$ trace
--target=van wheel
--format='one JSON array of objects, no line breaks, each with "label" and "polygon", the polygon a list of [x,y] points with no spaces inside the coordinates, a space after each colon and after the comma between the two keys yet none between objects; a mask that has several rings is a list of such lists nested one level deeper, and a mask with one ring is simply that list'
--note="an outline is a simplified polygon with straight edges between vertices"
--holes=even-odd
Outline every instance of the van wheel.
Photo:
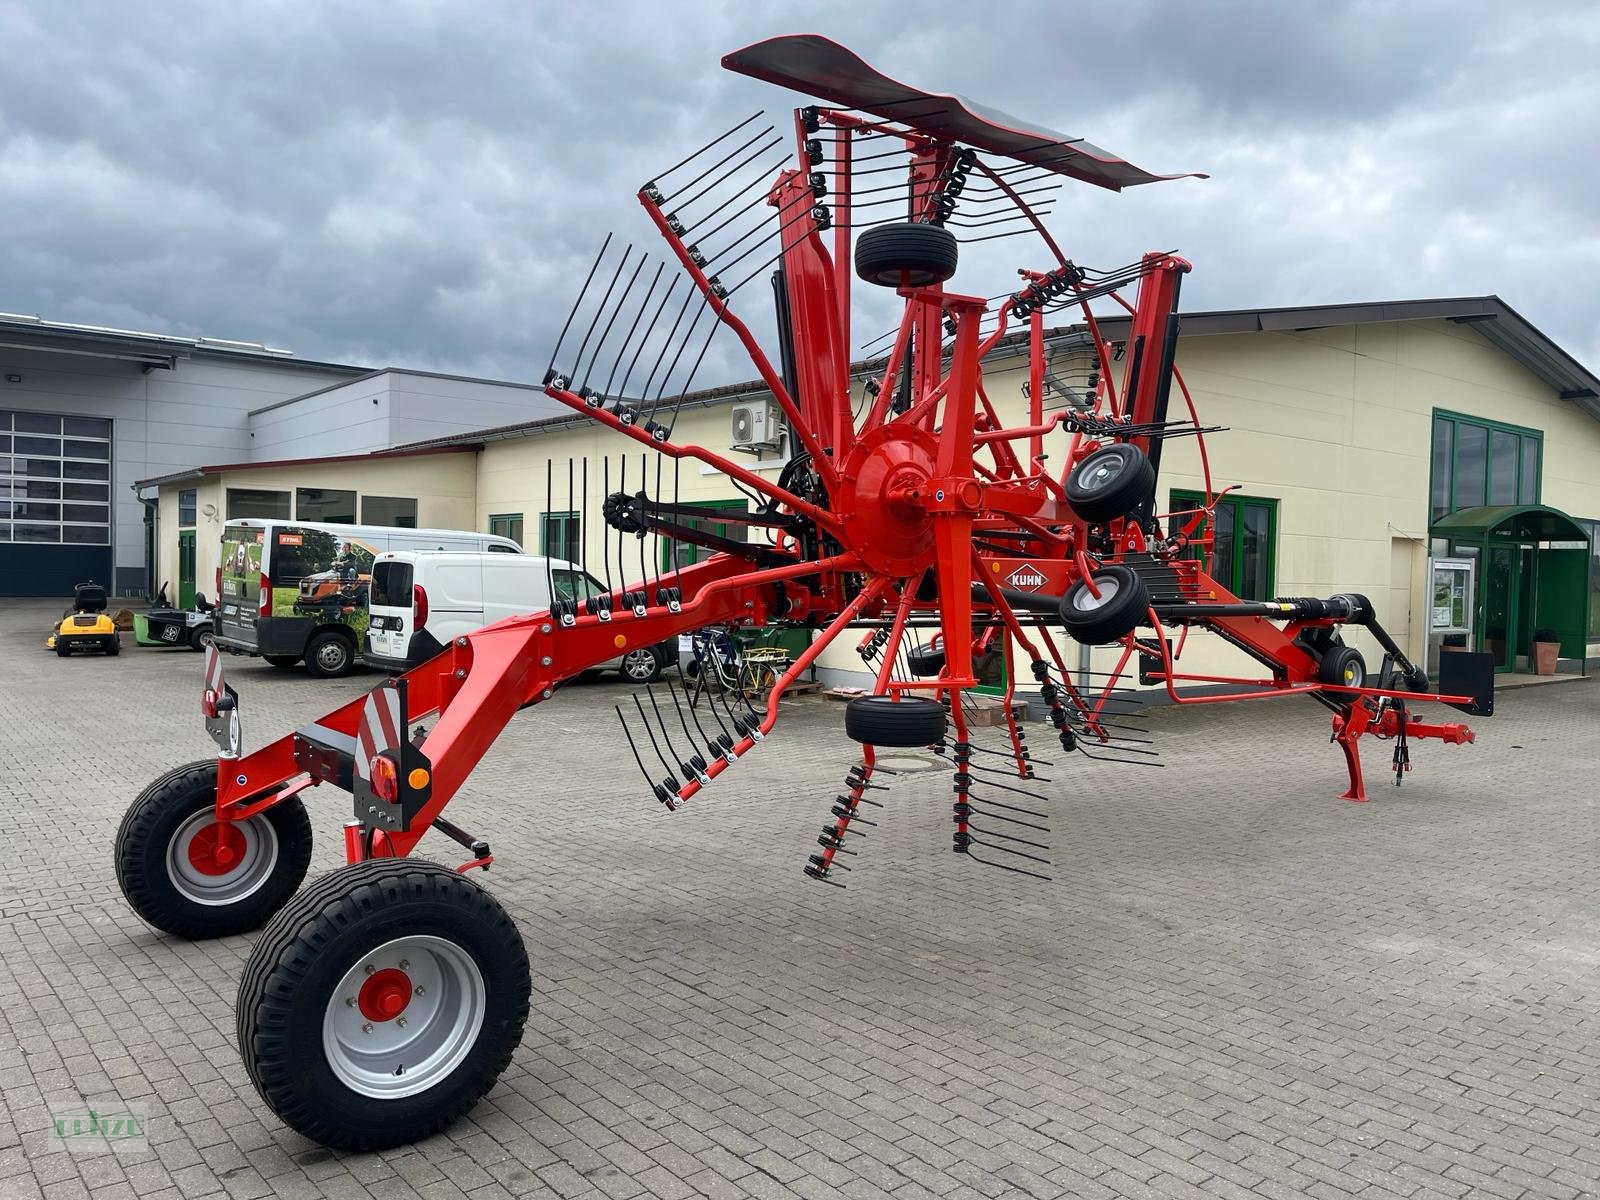
[{"label": "van wheel", "polygon": [[350,674],[354,664],[354,643],[350,636],[342,631],[333,629],[325,629],[314,634],[306,646],[305,663],[308,674],[317,678],[338,678]]},{"label": "van wheel", "polygon": [[657,681],[663,672],[663,660],[656,647],[645,647],[631,651],[623,657],[620,667],[620,672],[623,677],[636,684],[647,684]]},{"label": "van wheel", "polygon": [[264,655],[265,661],[276,668],[289,669],[297,665],[300,661],[300,657],[293,655]]}]

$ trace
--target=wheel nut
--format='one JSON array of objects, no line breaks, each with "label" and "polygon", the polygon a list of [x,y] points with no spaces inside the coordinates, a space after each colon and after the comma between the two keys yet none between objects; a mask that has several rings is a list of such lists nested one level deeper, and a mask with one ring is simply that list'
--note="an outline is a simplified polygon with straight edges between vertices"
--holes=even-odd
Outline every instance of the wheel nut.
[{"label": "wheel nut", "polygon": [[345,1003],[347,1007],[355,1007],[357,1003],[357,999],[353,997],[345,998]]},{"label": "wheel nut", "polygon": [[424,994],[424,986],[418,985],[415,989],[415,994],[420,996]]},{"label": "wheel nut", "polygon": [[409,960],[403,959],[398,962],[399,969],[404,970],[409,967]]},{"label": "wheel nut", "polygon": [[397,1018],[397,1026],[404,1028],[407,1024],[407,1020],[404,1016]]},{"label": "wheel nut", "polygon": [[372,964],[367,964],[364,968],[364,972],[368,975],[374,974],[377,968]]},{"label": "wheel nut", "polygon": [[373,1027],[371,1023],[363,1023],[362,1029],[363,1033],[370,1033]]}]

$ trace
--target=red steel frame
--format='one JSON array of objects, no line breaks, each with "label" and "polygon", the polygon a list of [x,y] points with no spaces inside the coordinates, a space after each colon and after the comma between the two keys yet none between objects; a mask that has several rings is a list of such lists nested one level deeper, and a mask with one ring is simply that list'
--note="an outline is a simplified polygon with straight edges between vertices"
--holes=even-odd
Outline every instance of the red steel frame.
[{"label": "red steel frame", "polygon": [[[1000,583],[1021,567],[1044,578],[1039,593],[1057,598],[1101,566],[1150,547],[1146,529],[1131,520],[1111,523],[1112,547],[1096,546],[1062,490],[1073,466],[1102,443],[1076,430],[1059,473],[1045,470],[1045,442],[1067,419],[1043,410],[1047,350],[1042,306],[1025,318],[1029,395],[1025,424],[1007,427],[983,387],[982,361],[1007,335],[1011,304],[1003,301],[993,330],[979,333],[989,303],[934,287],[900,289],[904,310],[876,398],[858,425],[852,418],[849,384],[852,153],[857,140],[890,124],[823,109],[814,120],[835,135],[831,190],[838,212],[831,255],[812,208],[805,124],[796,114],[799,167],[781,173],[768,194],[781,230],[783,277],[793,334],[794,393],[693,256],[652,187],[639,192],[645,210],[718,320],[735,334],[796,432],[829,501],[820,505],[709,449],[677,443],[602,406],[558,376],[545,389],[554,400],[661,454],[703,462],[809,522],[834,551],[803,558],[797,538],[781,537],[765,565],[722,552],[673,576],[681,604],[649,603],[641,615],[618,601],[623,592],[649,591],[648,579],[617,589],[609,613],[561,621],[548,612],[513,618],[457,639],[437,658],[406,673],[411,722],[437,714],[420,747],[431,767],[431,795],[407,828],[346,836],[347,858],[410,854],[518,709],[550,699],[561,682],[632,647],[652,645],[704,626],[806,619],[821,631],[773,689],[757,726],[678,789],[677,800],[692,796],[774,728],[783,692],[850,624],[866,619],[886,620],[889,634],[874,691],[895,696],[917,691],[950,698],[959,772],[968,733],[959,694],[973,685],[974,616],[999,623],[1008,669],[1007,722],[1018,773],[1030,773],[1010,707],[1016,649],[1056,676],[1091,737],[1099,733],[1112,687],[1135,655],[1157,649],[1162,687],[1177,704],[1312,694],[1335,701],[1334,732],[1350,771],[1349,799],[1365,800],[1357,746],[1364,734],[1471,741],[1464,724],[1424,724],[1397,702],[1438,701],[1439,696],[1321,684],[1315,659],[1294,637],[1307,623],[1281,625],[1261,616],[1202,615],[1182,621],[1177,647],[1171,648],[1153,607],[1154,641],[1127,635],[1112,680],[1097,692],[1079,690],[1051,635],[1039,623],[1036,643]],[[1144,256],[1136,302],[1130,306],[1129,348],[1119,395],[1113,359],[1085,299],[1081,307],[1099,365],[1095,413],[1141,426],[1161,420],[1165,387],[1177,384],[1198,438],[1196,409],[1178,374],[1157,361],[1187,262],[1168,253]],[[216,814],[219,822],[246,819],[321,782],[298,766],[292,734],[245,755],[220,757]],[[1181,673],[1176,665],[1189,624],[1216,629],[1272,668],[1266,679]],[[934,193],[957,148],[903,123],[890,130],[905,146],[915,217],[930,218]],[[914,617],[939,622],[947,667],[937,680],[896,680],[891,669]],[[1181,570],[1186,599],[1202,605],[1240,603],[1196,562]],[[1201,439],[1206,505],[1182,529],[1168,528],[1164,553],[1176,563],[1216,501]],[[1061,268],[1068,262],[1007,179],[980,163],[979,170],[1026,212]],[[355,735],[363,701],[358,697],[317,722],[338,734]],[[864,746],[862,769],[845,800],[852,816],[875,769],[875,749]],[[906,361],[911,363],[910,406],[893,413],[891,400]],[[1190,683],[1225,683],[1243,694],[1195,696],[1177,690]],[[1002,556],[974,543],[1001,532],[1013,537],[1019,549]],[[931,571],[940,601],[917,600],[918,583]],[[1022,271],[1025,286],[1047,280],[1045,273]],[[958,807],[957,846],[970,830]],[[1150,436],[1125,438],[1150,452]],[[1209,519],[1198,543],[1209,550]]]}]

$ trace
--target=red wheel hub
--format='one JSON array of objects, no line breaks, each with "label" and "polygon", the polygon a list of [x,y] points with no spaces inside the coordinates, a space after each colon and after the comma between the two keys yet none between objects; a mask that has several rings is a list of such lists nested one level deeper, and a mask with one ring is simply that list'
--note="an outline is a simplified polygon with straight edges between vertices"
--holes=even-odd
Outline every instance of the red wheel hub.
[{"label": "red wheel hub", "polygon": [[840,473],[844,493],[834,506],[844,519],[849,546],[874,573],[903,577],[922,571],[933,562],[933,521],[926,510],[928,481],[932,478],[938,445],[932,434],[917,427],[891,424],[868,431],[853,447]]},{"label": "red wheel hub", "polygon": [[231,822],[214,822],[198,830],[190,840],[187,852],[190,863],[195,869],[205,875],[220,876],[237,869],[243,859],[246,848],[246,836]]},{"label": "red wheel hub", "polygon": [[358,994],[358,1005],[363,1016],[367,1021],[378,1022],[389,1021],[401,1015],[405,1011],[413,992],[413,986],[408,974],[397,968],[385,968],[375,972],[364,981]]}]

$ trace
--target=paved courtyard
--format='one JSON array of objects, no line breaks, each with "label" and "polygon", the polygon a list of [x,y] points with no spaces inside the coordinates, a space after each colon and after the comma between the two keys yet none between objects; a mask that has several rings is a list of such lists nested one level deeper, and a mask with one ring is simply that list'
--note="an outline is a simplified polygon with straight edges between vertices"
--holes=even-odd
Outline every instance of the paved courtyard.
[{"label": "paved courtyard", "polygon": [[[1037,726],[1054,811],[1051,883],[982,868],[950,854],[948,776],[897,777],[843,892],[800,874],[851,757],[837,704],[797,700],[776,736],[680,813],[667,815],[645,793],[611,710],[627,693],[619,683],[578,685],[515,720],[449,814],[493,842],[498,862],[484,879],[520,922],[534,967],[535,1009],[511,1069],[465,1122],[423,1144],[374,1156],[333,1155],[278,1124],[251,1089],[234,1045],[234,990],[251,938],[187,944],[156,935],[129,912],[113,879],[110,843],[126,802],[161,770],[211,752],[196,710],[200,656],[128,647],[120,658],[59,661],[39,646],[55,606],[9,602],[0,609],[0,762],[9,793],[0,852],[0,1197],[331,1197],[935,1196],[1567,1198],[1594,1193],[1600,1174],[1600,889],[1597,884],[1600,687],[1587,682],[1508,693],[1473,747],[1414,746],[1417,770],[1399,791],[1386,783],[1384,746],[1368,742],[1372,804],[1350,805],[1322,710],[1298,701],[1160,711],[1152,719],[1164,770],[1061,760]],[[233,659],[247,745],[256,746],[372,684],[375,675],[328,683]],[[57,1136],[57,1122],[127,1110],[143,1114],[148,1147],[89,1154],[91,1139]],[[317,872],[338,864],[343,796],[313,796]]]}]

